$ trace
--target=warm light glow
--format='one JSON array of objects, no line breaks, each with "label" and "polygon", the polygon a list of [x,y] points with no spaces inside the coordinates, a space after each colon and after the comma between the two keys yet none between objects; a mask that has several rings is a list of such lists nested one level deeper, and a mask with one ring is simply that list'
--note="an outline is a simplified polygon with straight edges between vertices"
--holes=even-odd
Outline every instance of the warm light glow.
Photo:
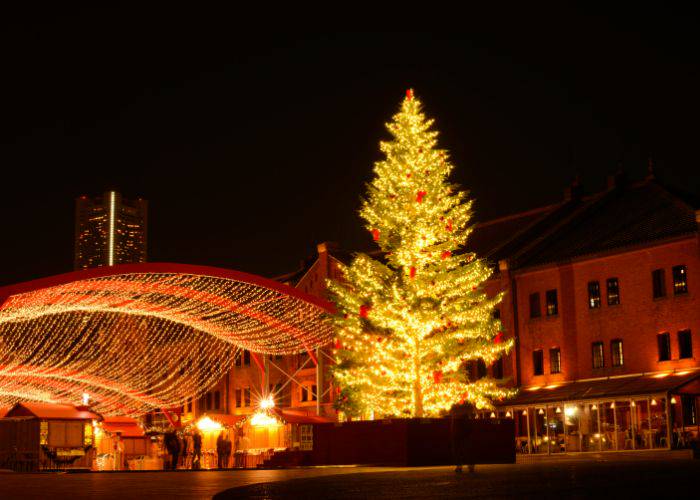
[{"label": "warm light glow", "polygon": [[651,400],[651,405],[654,406],[658,405],[657,404],[657,401],[654,399]]},{"label": "warm light glow", "polygon": [[555,412],[558,414],[562,413],[561,412],[561,408],[559,407],[557,407]]},{"label": "warm light glow", "polygon": [[89,403],[90,396],[86,393],[83,393],[82,396],[82,404],[83,406],[87,406]]},{"label": "warm light glow", "polygon": [[523,410],[522,413],[522,415],[527,415],[527,410]]},{"label": "warm light glow", "polygon": [[635,407],[636,405],[635,401],[632,401],[631,404],[632,407]]},{"label": "warm light glow", "polygon": [[268,397],[262,398],[259,402],[259,407],[264,410],[270,409],[275,407],[275,404],[274,399],[272,395],[266,396]]},{"label": "warm light glow", "polygon": [[615,407],[615,403],[613,402],[611,402],[609,407],[612,409],[616,408]]},{"label": "warm light glow", "polygon": [[494,418],[496,417],[495,412],[491,412],[490,417],[490,418]]},{"label": "warm light glow", "polygon": [[671,397],[671,401],[670,399],[671,404],[676,404],[677,402],[675,397]]},{"label": "warm light glow", "polygon": [[596,411],[598,408],[596,404],[593,404],[591,408],[591,410]]},{"label": "warm light glow", "polygon": [[654,375],[653,374],[653,378],[658,378],[656,379],[663,378],[664,378],[670,375],[670,373],[666,372],[668,373],[661,373]]},{"label": "warm light glow", "polygon": [[[38,401],[87,406],[100,414],[137,416],[157,409],[183,406],[190,398],[197,399],[218,383],[244,348],[253,352],[288,355],[327,344],[333,337],[333,327],[323,315],[327,310],[312,302],[265,284],[236,278],[236,272],[229,278],[172,271],[118,273],[119,266],[113,266],[114,274],[91,278],[82,278],[48,287],[11,295],[0,306],[0,388],[0,406],[10,406],[20,401]],[[83,394],[89,394],[89,401],[84,401]]]},{"label": "warm light glow", "polygon": [[550,389],[548,390],[554,389],[560,386],[557,384],[552,384],[547,386],[546,385],[545,389]]},{"label": "warm light glow", "polygon": [[505,416],[507,417],[505,418],[510,418],[512,415],[510,411],[507,411]]},{"label": "warm light glow", "polygon": [[384,157],[374,165],[374,175],[359,213],[384,257],[378,260],[367,254],[357,254],[350,265],[339,264],[343,278],[326,283],[339,312],[334,316],[336,339],[334,377],[342,391],[338,400],[341,411],[359,417],[373,410],[378,417],[439,417],[456,405],[471,404],[477,409],[494,410],[493,400],[505,400],[517,392],[501,381],[487,376],[475,381],[464,377],[464,363],[482,360],[488,367],[512,350],[514,339],[503,332],[503,325],[492,314],[503,298],[502,292],[490,297],[483,286],[494,271],[487,261],[464,249],[472,226],[472,202],[465,191],[458,191],[450,178],[453,167],[446,151],[438,148],[436,131],[432,129],[433,121],[424,115],[420,101],[409,91],[398,112],[386,126],[392,138],[379,144]]},{"label": "warm light glow", "polygon": [[566,416],[572,416],[576,414],[578,410],[578,408],[574,406],[568,406],[570,407],[565,407],[565,409],[564,411]]},{"label": "warm light glow", "polygon": [[542,388],[541,386],[532,386],[530,387],[529,387],[525,390],[532,391],[536,391]]},{"label": "warm light glow", "polygon": [[223,428],[221,424],[213,420],[209,416],[205,416],[200,418],[196,424],[197,428],[202,432],[211,431],[217,431]]},{"label": "warm light glow", "polygon": [[676,372],[676,375],[679,376],[688,375],[686,374],[692,373],[688,370],[684,370],[682,371]]},{"label": "warm light glow", "polygon": [[279,420],[268,413],[263,411],[255,413],[251,418],[250,423],[251,425],[256,427],[269,426],[279,426],[283,424]]},{"label": "warm light glow", "polygon": [[113,191],[109,191],[110,199],[109,222],[108,245],[108,265],[110,266],[114,265],[114,257],[115,235],[115,222],[116,200],[116,193]]},{"label": "warm light glow", "polygon": [[543,409],[539,409],[538,413],[539,415],[543,415],[544,414],[544,410]]}]

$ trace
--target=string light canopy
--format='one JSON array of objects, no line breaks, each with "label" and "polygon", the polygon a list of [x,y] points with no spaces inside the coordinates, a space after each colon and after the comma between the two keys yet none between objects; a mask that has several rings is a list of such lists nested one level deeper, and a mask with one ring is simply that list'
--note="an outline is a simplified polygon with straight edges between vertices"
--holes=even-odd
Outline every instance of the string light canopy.
[{"label": "string light canopy", "polygon": [[93,409],[105,415],[139,415],[155,409],[180,407],[191,397],[198,397],[217,383],[243,349],[265,354],[295,354],[327,344],[333,338],[332,326],[323,316],[333,310],[330,303],[274,281],[250,274],[202,266],[148,263],[112,266],[77,272],[0,288],[0,406],[30,400],[80,405],[86,397]]}]

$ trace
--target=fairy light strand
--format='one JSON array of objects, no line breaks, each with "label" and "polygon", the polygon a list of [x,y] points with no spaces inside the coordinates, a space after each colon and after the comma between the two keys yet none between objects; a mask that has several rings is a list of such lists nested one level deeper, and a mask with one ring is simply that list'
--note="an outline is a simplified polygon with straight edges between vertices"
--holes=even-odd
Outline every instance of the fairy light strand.
[{"label": "fairy light strand", "polygon": [[24,400],[79,404],[84,393],[89,394],[93,408],[106,415],[139,415],[154,409],[182,406],[189,398],[198,397],[216,384],[230,368],[242,349],[269,354],[292,354],[329,343],[332,338],[332,328],[319,307],[276,290],[232,279],[177,273],[130,273],[82,280],[11,296],[0,306],[0,407]]},{"label": "fairy light strand", "polygon": [[448,181],[452,168],[446,151],[437,148],[437,132],[432,129],[433,122],[422,114],[420,101],[409,91],[393,121],[386,125],[393,139],[379,144],[386,158],[375,163],[375,174],[360,212],[368,230],[387,258],[382,262],[360,253],[349,266],[341,266],[343,280],[327,282],[337,306],[334,378],[342,390],[338,398],[338,407],[350,415],[416,417],[440,415],[456,404],[469,402],[479,408],[492,407],[492,400],[511,396],[514,392],[495,379],[468,380],[464,363],[481,359],[489,366],[512,349],[514,340],[504,338],[500,322],[492,317],[493,308],[503,299],[501,294],[489,298],[482,286],[492,272],[485,261],[463,249],[471,229],[472,201]]}]

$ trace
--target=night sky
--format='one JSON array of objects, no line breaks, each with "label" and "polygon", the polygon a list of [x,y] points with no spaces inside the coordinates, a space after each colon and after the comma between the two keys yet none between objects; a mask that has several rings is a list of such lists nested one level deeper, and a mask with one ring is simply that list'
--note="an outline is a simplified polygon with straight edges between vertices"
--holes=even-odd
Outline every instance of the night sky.
[{"label": "night sky", "polygon": [[681,11],[667,12],[657,10],[603,15],[574,11],[483,19],[473,15],[454,33],[290,33],[274,23],[255,24],[216,13],[129,15],[116,11],[71,11],[2,17],[0,24],[1,77],[0,142],[2,233],[0,285],[72,270],[74,197],[116,189],[128,197],[140,196],[149,200],[149,260],[213,265],[271,276],[296,270],[300,260],[314,253],[316,243],[330,239],[350,248],[370,248],[371,241],[356,213],[379,152],[378,144],[407,87],[412,87],[441,132],[441,146],[449,150],[457,167],[454,178],[475,196],[478,222],[557,201],[578,173],[588,192],[600,191],[620,163],[631,178],[643,178],[650,153],[660,179],[697,194],[700,190],[697,171],[700,106],[698,19]]}]

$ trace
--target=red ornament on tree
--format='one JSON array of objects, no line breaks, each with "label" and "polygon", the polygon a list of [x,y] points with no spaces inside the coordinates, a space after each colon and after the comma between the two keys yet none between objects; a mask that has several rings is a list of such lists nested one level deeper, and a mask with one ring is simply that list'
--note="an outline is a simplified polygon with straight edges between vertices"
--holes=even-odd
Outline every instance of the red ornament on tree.
[{"label": "red ornament on tree", "polygon": [[377,241],[379,240],[380,232],[378,229],[372,229],[372,233],[373,241]]},{"label": "red ornament on tree", "polygon": [[434,383],[437,383],[436,384],[441,382],[443,374],[442,371],[438,370],[437,370],[433,372],[433,375]]},{"label": "red ornament on tree", "polygon": [[361,305],[360,308],[359,313],[360,317],[365,318],[369,317],[368,316],[369,311],[371,310],[371,306],[367,305]]},{"label": "red ornament on tree", "polygon": [[412,100],[413,98],[413,91],[412,89],[408,89],[406,92],[406,97],[408,100]]},{"label": "red ornament on tree", "polygon": [[409,271],[409,274],[410,278],[414,278],[416,274],[416,269],[415,267],[411,267]]},{"label": "red ornament on tree", "polygon": [[451,251],[447,250],[445,251],[443,251],[441,255],[441,259],[444,260],[450,257],[451,255]]},{"label": "red ornament on tree", "polygon": [[494,343],[498,344],[502,343],[504,339],[504,335],[503,332],[499,331],[497,335],[494,338]]},{"label": "red ornament on tree", "polygon": [[448,232],[452,232],[453,228],[452,221],[450,220],[448,220],[448,222],[446,226],[446,228]]},{"label": "red ornament on tree", "polygon": [[340,350],[342,347],[342,345],[339,339],[336,339],[335,342],[334,347],[336,350]]},{"label": "red ornament on tree", "polygon": [[426,191],[418,191],[416,198],[416,200],[418,203],[422,203],[423,199],[426,195],[427,194]]}]

